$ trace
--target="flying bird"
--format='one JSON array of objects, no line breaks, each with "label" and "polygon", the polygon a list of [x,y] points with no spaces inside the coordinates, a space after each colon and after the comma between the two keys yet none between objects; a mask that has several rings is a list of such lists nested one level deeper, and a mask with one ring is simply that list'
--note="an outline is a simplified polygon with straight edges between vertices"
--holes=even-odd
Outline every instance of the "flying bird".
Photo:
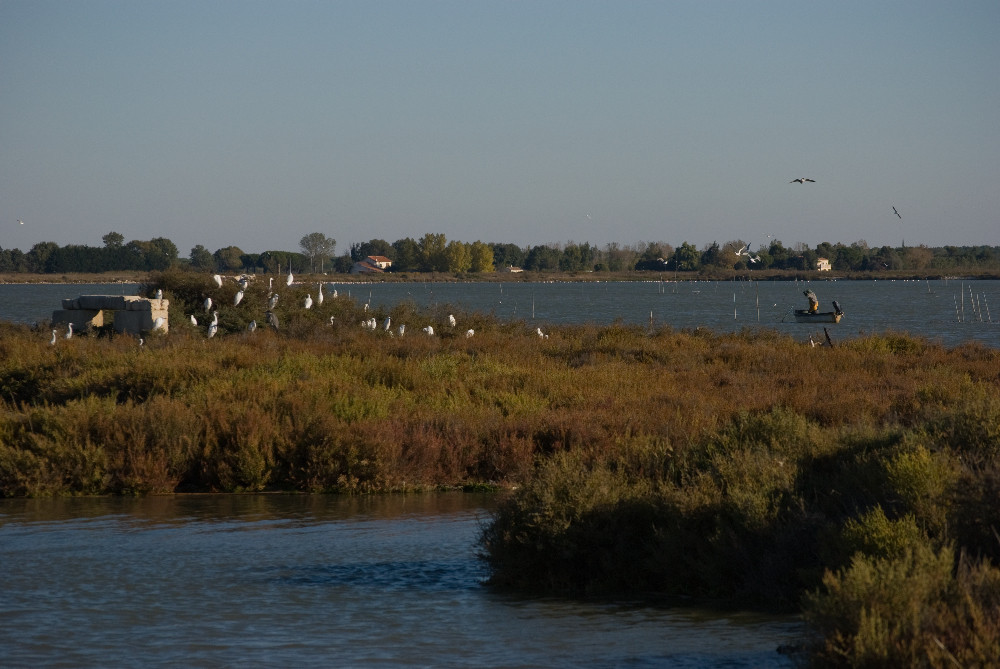
[{"label": "flying bird", "polygon": [[24,225],[24,224],[23,220],[19,219],[18,218],[18,222],[20,225]]},{"label": "flying bird", "polygon": [[894,213],[901,221],[901,216],[897,210],[895,206],[892,207]]},{"label": "flying bird", "polygon": [[788,182],[791,183],[798,183],[803,184],[807,182],[815,183],[815,179],[807,178],[798,178]]}]

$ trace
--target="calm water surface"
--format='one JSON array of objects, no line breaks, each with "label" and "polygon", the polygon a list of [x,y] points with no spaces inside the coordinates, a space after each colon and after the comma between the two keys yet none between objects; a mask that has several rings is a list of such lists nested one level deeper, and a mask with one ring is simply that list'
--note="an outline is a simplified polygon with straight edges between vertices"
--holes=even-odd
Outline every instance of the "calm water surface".
[{"label": "calm water surface", "polygon": [[[769,328],[805,340],[811,335],[822,337],[823,325],[795,324],[790,311],[808,305],[802,291],[809,288],[818,294],[822,310],[832,310],[831,302],[836,299],[847,314],[840,324],[827,326],[834,339],[891,331],[912,333],[952,347],[973,340],[1000,349],[1000,281],[953,280],[929,281],[796,281],[634,282],[523,283],[515,282],[447,283],[434,282],[326,284],[328,297],[334,291],[379,309],[410,301],[419,306],[449,306],[467,311],[491,313],[503,319],[523,320],[531,325],[589,323],[607,324],[619,320],[626,323],[668,325],[678,329],[704,327],[724,332],[752,328]],[[30,323],[48,320],[63,298],[85,294],[136,294],[136,284],[54,285],[12,284],[0,286],[0,320]],[[279,318],[283,309],[298,308],[290,303],[279,304]],[[410,324],[411,331],[427,324]]]},{"label": "calm water surface", "polygon": [[0,500],[0,664],[9,667],[182,666],[209,667],[265,666],[588,667],[787,667],[792,663],[775,648],[799,641],[800,626],[794,619],[664,608],[634,603],[584,603],[553,599],[527,599],[495,594],[482,585],[485,569],[476,556],[476,538],[494,500],[490,495],[444,494],[363,497],[262,495],[76,499]]}]

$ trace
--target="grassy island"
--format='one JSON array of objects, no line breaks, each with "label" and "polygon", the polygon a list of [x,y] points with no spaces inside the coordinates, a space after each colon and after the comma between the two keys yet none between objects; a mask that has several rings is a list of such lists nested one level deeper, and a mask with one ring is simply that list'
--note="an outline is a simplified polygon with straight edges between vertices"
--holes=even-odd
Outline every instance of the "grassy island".
[{"label": "grassy island", "polygon": [[[774,332],[725,334],[619,325],[536,327],[448,309],[421,311],[409,304],[368,312],[363,304],[333,295],[305,310],[306,287],[282,287],[276,331],[266,324],[268,286],[258,280],[234,306],[235,285],[210,286],[205,276],[166,274],[147,287],[170,300],[170,335],[150,333],[142,339],[102,332],[68,340],[22,326],[0,324],[0,496],[160,494],[190,491],[380,492],[452,487],[497,487],[505,499],[481,538],[494,586],[564,594],[663,594],[803,611],[819,639],[804,649],[815,666],[986,666],[1000,655],[1000,353],[975,344],[950,349],[905,335],[873,336],[817,348]],[[204,296],[214,295],[219,323],[217,335],[207,338]]]}]

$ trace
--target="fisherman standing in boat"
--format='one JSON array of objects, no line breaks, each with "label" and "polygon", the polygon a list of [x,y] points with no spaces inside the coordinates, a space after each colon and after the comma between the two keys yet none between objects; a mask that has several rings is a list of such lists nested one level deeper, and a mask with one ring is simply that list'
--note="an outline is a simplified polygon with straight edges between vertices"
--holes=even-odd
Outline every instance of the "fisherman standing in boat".
[{"label": "fisherman standing in boat", "polygon": [[811,290],[805,290],[804,294],[807,298],[809,302],[809,307],[808,311],[810,314],[814,314],[818,312],[819,305],[817,295]]}]

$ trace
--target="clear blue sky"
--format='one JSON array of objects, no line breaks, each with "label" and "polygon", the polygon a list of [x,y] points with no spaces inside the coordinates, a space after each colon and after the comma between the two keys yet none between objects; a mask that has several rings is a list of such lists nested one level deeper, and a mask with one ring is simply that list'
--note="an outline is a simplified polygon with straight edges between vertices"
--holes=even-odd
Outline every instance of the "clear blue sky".
[{"label": "clear blue sky", "polygon": [[[27,250],[39,241],[100,246],[103,234],[116,230],[128,240],[168,237],[186,257],[192,247],[297,250],[303,235],[318,231],[336,239],[339,254],[355,242],[437,234],[467,242],[632,244],[648,241],[703,244],[741,239],[763,244],[771,234],[787,245],[866,241],[871,245],[1000,245],[1000,1],[718,2],[708,0],[639,2],[505,1],[0,0],[0,247]],[[789,184],[799,176],[816,179],[814,184]]]}]

